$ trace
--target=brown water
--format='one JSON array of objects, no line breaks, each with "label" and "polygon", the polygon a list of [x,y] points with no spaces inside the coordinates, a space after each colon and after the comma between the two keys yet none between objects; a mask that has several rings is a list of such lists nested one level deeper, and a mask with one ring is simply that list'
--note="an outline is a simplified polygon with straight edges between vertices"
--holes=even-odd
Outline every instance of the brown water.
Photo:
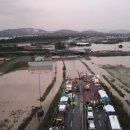
[{"label": "brown water", "polygon": [[[57,67],[57,69],[56,82],[54,86],[47,97],[46,98],[42,104],[43,108],[43,109],[46,115],[47,110],[48,110],[50,105],[59,89],[60,86],[63,80],[62,78],[63,78],[62,74],[63,76],[63,70],[62,72],[63,65],[62,61],[57,61],[56,63],[55,61],[54,69],[56,65]],[[38,119],[34,117],[33,119],[27,127],[26,130],[36,130],[39,124],[39,123]]]},{"label": "brown water", "polygon": [[[9,119],[9,125],[14,124],[14,126],[11,130],[16,129],[16,128],[25,117],[29,114],[32,107],[33,106],[39,106],[39,100],[38,102],[39,96],[39,72],[40,74],[40,84],[42,95],[46,89],[47,86],[51,83],[52,79],[52,71],[45,70],[33,71],[23,70],[18,71],[12,72],[2,76],[0,76],[0,120]],[[16,120],[15,124],[13,121],[14,119],[13,117],[15,116],[10,116],[12,112],[13,110],[16,114],[15,113]]]},{"label": "brown water", "polygon": [[[14,109],[16,113],[19,108],[20,112],[17,115],[18,119],[17,117],[18,122],[14,123],[16,125],[11,130],[15,130],[17,127],[25,117],[29,114],[32,107],[33,106],[39,106],[39,100],[38,102],[39,94],[39,88],[38,90],[39,84],[39,72],[40,74],[40,85],[42,94],[44,93],[47,87],[51,82],[54,75],[54,68],[53,71],[53,75],[51,70],[42,70],[34,71],[23,70],[12,72],[2,76],[0,76],[0,120],[4,120],[6,118],[10,120],[10,124],[13,124],[13,116],[9,116]],[[130,56],[125,56],[127,57],[101,57],[99,58],[95,57],[91,57],[92,61],[88,61],[84,60],[84,62],[88,64],[91,69],[102,78],[101,74],[107,75],[108,77],[112,76],[100,67],[103,65],[109,64],[112,65],[117,65],[121,64],[125,66],[130,67]],[[45,112],[46,113],[51,103],[61,84],[62,80],[62,76],[63,72],[62,73],[63,63],[60,61],[56,61],[58,62],[54,62],[53,68],[57,67],[57,79],[54,87],[49,94],[46,99],[42,104],[43,108]],[[67,67],[66,74],[67,76],[73,78],[78,77],[78,72],[81,73],[79,72],[89,73],[89,72],[85,66],[78,60],[67,60],[69,61],[65,61],[66,69]],[[26,130],[35,130],[39,124],[38,120],[34,117],[30,124],[28,126]],[[114,95],[115,95],[120,98],[123,103],[125,108],[130,115],[130,110],[128,105],[126,104],[125,100],[120,97],[117,92],[115,92],[112,88],[111,90]],[[125,98],[130,98],[128,94]]]},{"label": "brown water", "polygon": [[128,67],[130,67],[130,56],[118,56],[114,57],[91,57],[91,62],[92,62],[97,65],[97,66],[110,64],[111,65],[122,65]]},{"label": "brown water", "polygon": [[82,73],[86,74],[84,73],[89,72],[86,67],[82,64],[80,60],[67,60],[69,61],[65,61],[66,69],[66,76],[68,77],[75,78],[79,77],[78,73],[84,72]]},{"label": "brown water", "polygon": [[[115,44],[96,44],[92,43],[90,47],[75,47],[69,48],[72,50],[77,50],[84,51],[84,50],[89,48],[93,51],[130,51],[130,42],[122,42],[124,43]],[[119,48],[119,46],[118,48],[119,44],[122,44],[123,46],[123,48]]]},{"label": "brown water", "polygon": [[[101,80],[105,81],[105,84],[106,82],[109,87],[111,86],[102,78],[102,75],[106,75],[108,77],[112,79],[113,77],[107,72],[103,69],[102,70],[102,65],[106,65],[108,64],[117,66],[115,65],[123,65],[128,67],[129,66],[130,68],[129,63],[130,60],[127,59],[130,59],[130,56],[125,56],[127,57],[101,57],[99,58],[95,57],[91,57],[92,60],[90,61],[83,60],[84,62],[88,64],[88,65],[92,70],[94,73],[100,75]],[[125,99],[129,100],[130,98],[130,94],[129,94],[123,90],[121,89],[122,92],[126,95],[125,98],[120,97],[118,93],[112,88],[111,89],[112,93],[119,98],[122,102],[127,113],[130,115],[130,109],[129,105],[125,102]],[[120,89],[118,86],[118,84],[121,84],[121,82],[117,80],[116,81],[117,87]],[[125,62],[126,61],[128,62]]]}]

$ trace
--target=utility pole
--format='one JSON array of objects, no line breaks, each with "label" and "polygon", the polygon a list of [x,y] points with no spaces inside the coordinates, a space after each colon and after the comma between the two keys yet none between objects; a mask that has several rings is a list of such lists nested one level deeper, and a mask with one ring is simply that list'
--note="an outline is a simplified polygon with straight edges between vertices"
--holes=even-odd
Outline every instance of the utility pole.
[{"label": "utility pole", "polygon": [[40,101],[41,97],[41,92],[40,79],[40,75],[41,73],[39,71],[39,96],[40,106],[41,108],[41,99]]}]

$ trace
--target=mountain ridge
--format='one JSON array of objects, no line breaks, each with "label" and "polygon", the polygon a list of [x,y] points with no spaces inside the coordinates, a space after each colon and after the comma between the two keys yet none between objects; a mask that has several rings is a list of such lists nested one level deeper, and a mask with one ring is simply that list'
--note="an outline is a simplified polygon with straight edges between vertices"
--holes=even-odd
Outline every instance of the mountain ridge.
[{"label": "mountain ridge", "polygon": [[128,30],[122,29],[118,30],[114,30],[107,32],[91,30],[77,31],[68,29],[64,29],[53,31],[46,31],[42,29],[30,28],[18,28],[16,29],[8,29],[0,31],[0,37],[15,37],[30,36],[73,36],[81,34],[97,34],[101,33],[99,34],[103,33],[101,34],[108,33],[130,33],[130,31]]}]

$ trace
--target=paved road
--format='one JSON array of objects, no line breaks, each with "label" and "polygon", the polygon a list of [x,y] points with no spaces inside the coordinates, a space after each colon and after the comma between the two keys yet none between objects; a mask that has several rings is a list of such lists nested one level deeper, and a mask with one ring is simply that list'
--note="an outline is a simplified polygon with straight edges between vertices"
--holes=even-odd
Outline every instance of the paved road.
[{"label": "paved road", "polygon": [[[67,112],[65,120],[65,124],[67,128],[67,130],[83,130],[82,127],[85,128],[82,126],[86,123],[82,121],[86,121],[84,119],[84,104],[85,103],[81,102],[81,97],[83,96],[84,92],[84,90],[82,88],[82,83],[81,81],[79,82],[80,92],[76,92],[75,95],[75,99],[77,103],[77,106],[73,107],[70,106],[68,111]],[[73,61],[65,61],[65,64],[67,69],[66,73],[67,71],[67,76],[71,77],[73,78],[78,77],[80,72],[86,72],[87,70],[85,66],[78,60],[74,60],[76,61],[71,62]]]},{"label": "paved road", "polygon": [[96,108],[93,108],[94,117],[94,121],[96,128],[96,130],[109,130],[109,128],[107,123],[108,119],[107,121],[108,118],[107,118],[104,110],[100,109],[98,109],[98,113]]},{"label": "paved road", "polygon": [[[92,106],[93,110],[94,118],[94,122],[96,129],[97,130],[110,130],[108,124],[108,117],[107,117],[105,112],[104,109],[95,107],[96,106]],[[91,99],[92,100],[99,100],[99,98],[94,95],[96,94],[94,94],[97,90],[97,89],[92,83],[91,85],[91,89],[89,91],[85,91],[85,95],[86,99],[85,97],[86,101],[87,101]],[[87,128],[84,130],[89,130],[87,121],[87,117],[86,120]],[[87,109],[86,112],[87,114]]]},{"label": "paved road", "polygon": [[70,106],[66,114],[65,120],[66,130],[80,130],[81,128],[81,120],[80,109],[81,111],[80,106],[80,92],[76,92],[78,93],[75,93],[75,100],[77,103],[77,105],[75,106]]},{"label": "paved road", "polygon": [[[85,91],[83,85],[84,87],[84,83],[81,79],[79,82],[80,92],[75,93],[75,99],[77,103],[77,106],[74,107],[70,106],[69,109],[66,114],[65,120],[66,130],[90,130],[88,129],[87,116],[87,111],[85,105],[86,107],[86,101],[88,101],[90,99],[94,100],[98,100],[98,99],[94,94],[97,90],[95,86],[93,86],[93,83],[90,90],[89,91]],[[97,113],[97,109],[93,107],[94,121],[96,129],[97,130],[109,130],[108,123],[108,119],[105,114],[105,111],[102,109],[98,110],[98,112]],[[89,73],[88,70],[84,70],[84,66],[80,67],[79,69],[79,66],[75,66],[78,64],[74,64],[76,65],[70,68],[74,71],[72,76],[73,78],[73,75],[77,76],[77,72],[76,71],[82,70],[81,72],[87,71],[87,73]],[[77,63],[81,66],[81,64],[77,62],[75,63]],[[72,64],[69,64],[69,66],[72,66]],[[70,75],[71,77],[71,74]]]}]

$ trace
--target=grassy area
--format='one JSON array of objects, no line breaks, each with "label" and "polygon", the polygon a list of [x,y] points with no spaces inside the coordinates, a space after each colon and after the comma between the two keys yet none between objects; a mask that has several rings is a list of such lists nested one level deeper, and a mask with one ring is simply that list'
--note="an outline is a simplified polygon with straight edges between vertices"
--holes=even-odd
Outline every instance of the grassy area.
[{"label": "grassy area", "polygon": [[55,96],[48,110],[44,119],[41,123],[38,128],[38,130],[48,130],[50,126],[51,127],[53,125],[54,119],[56,115],[57,108],[59,101],[60,98],[63,91],[64,84],[65,78],[64,80],[66,73],[66,68],[64,62],[63,63],[63,81],[62,82],[59,90]]},{"label": "grassy area", "polygon": [[90,60],[92,59],[88,56],[84,56],[85,60]]},{"label": "grassy area", "polygon": [[15,58],[11,60],[7,61],[0,65],[0,73],[4,74],[15,70],[23,68],[28,66],[28,57],[21,57],[19,58]]},{"label": "grassy area", "polygon": [[[105,90],[109,96],[110,99],[112,104],[114,107],[118,116],[120,124],[121,124],[122,130],[130,130],[130,122],[129,124],[130,118],[124,108],[122,103],[120,99],[119,99],[111,93],[111,91],[106,87],[104,87]],[[89,69],[91,70],[89,71],[94,73],[84,62],[80,61]]]},{"label": "grassy area", "polygon": [[43,102],[46,98],[49,93],[53,87],[55,83],[56,79],[56,77],[54,77],[53,81],[50,83],[45,92],[40,99],[40,101],[42,101]]},{"label": "grassy area", "polygon": [[[44,130],[42,129],[47,130],[48,130],[48,129],[53,123],[54,118],[56,113],[57,106],[59,101],[59,97],[60,97],[63,90],[64,83],[64,79],[62,83],[59,90],[53,100],[50,106],[44,119],[40,124],[38,128],[38,130]],[[18,128],[17,130],[25,130],[25,129],[34,116],[34,114],[35,116],[39,108],[34,108],[36,109],[32,109],[32,111],[29,117],[26,118],[23,122]],[[43,101],[44,101],[47,96],[49,93],[52,87],[53,87],[56,80],[56,78],[55,76],[52,82],[48,87],[46,91],[43,95],[40,100]],[[64,70],[66,70],[65,64],[63,63],[64,64],[63,69]],[[66,75],[66,71],[63,71],[63,75]],[[64,76],[62,77],[64,78]]]},{"label": "grassy area", "polygon": [[123,130],[130,130],[130,122],[129,124],[130,118],[124,109],[123,106],[122,102],[115,96],[111,93],[109,89],[106,87],[105,90],[109,96],[110,99],[112,104],[114,107],[118,116],[118,118]]},{"label": "grassy area", "polygon": [[126,87],[130,88],[130,68],[125,68],[127,67],[120,65],[116,66],[112,66],[108,65],[110,66],[106,65],[108,66],[103,66],[103,70],[104,69],[114,77],[124,84]]},{"label": "grassy area", "polygon": [[44,119],[41,123],[38,128],[38,130],[48,130],[50,126],[54,125],[53,124],[54,119],[56,112],[59,101],[60,95],[61,97],[62,90],[64,83],[63,81],[58,92],[54,98],[48,110]]},{"label": "grassy area", "polygon": [[103,77],[110,85],[117,93],[118,91],[118,94],[122,97],[126,96],[125,95],[121,90],[116,87],[116,85],[114,85],[114,84],[111,79],[110,81],[104,74]]},{"label": "grassy area", "polygon": [[80,60],[86,67],[93,75],[94,73],[86,63],[81,60]]},{"label": "grassy area", "polygon": [[34,116],[34,114],[35,116],[39,108],[34,108],[33,110],[32,108],[31,114],[25,119],[24,119],[23,123],[19,126],[17,130],[25,130],[25,129]]},{"label": "grassy area", "polygon": [[66,78],[66,67],[64,61],[63,62],[63,79],[65,82]]},{"label": "grassy area", "polygon": [[130,106],[130,101],[129,100],[125,100],[128,105]]}]

